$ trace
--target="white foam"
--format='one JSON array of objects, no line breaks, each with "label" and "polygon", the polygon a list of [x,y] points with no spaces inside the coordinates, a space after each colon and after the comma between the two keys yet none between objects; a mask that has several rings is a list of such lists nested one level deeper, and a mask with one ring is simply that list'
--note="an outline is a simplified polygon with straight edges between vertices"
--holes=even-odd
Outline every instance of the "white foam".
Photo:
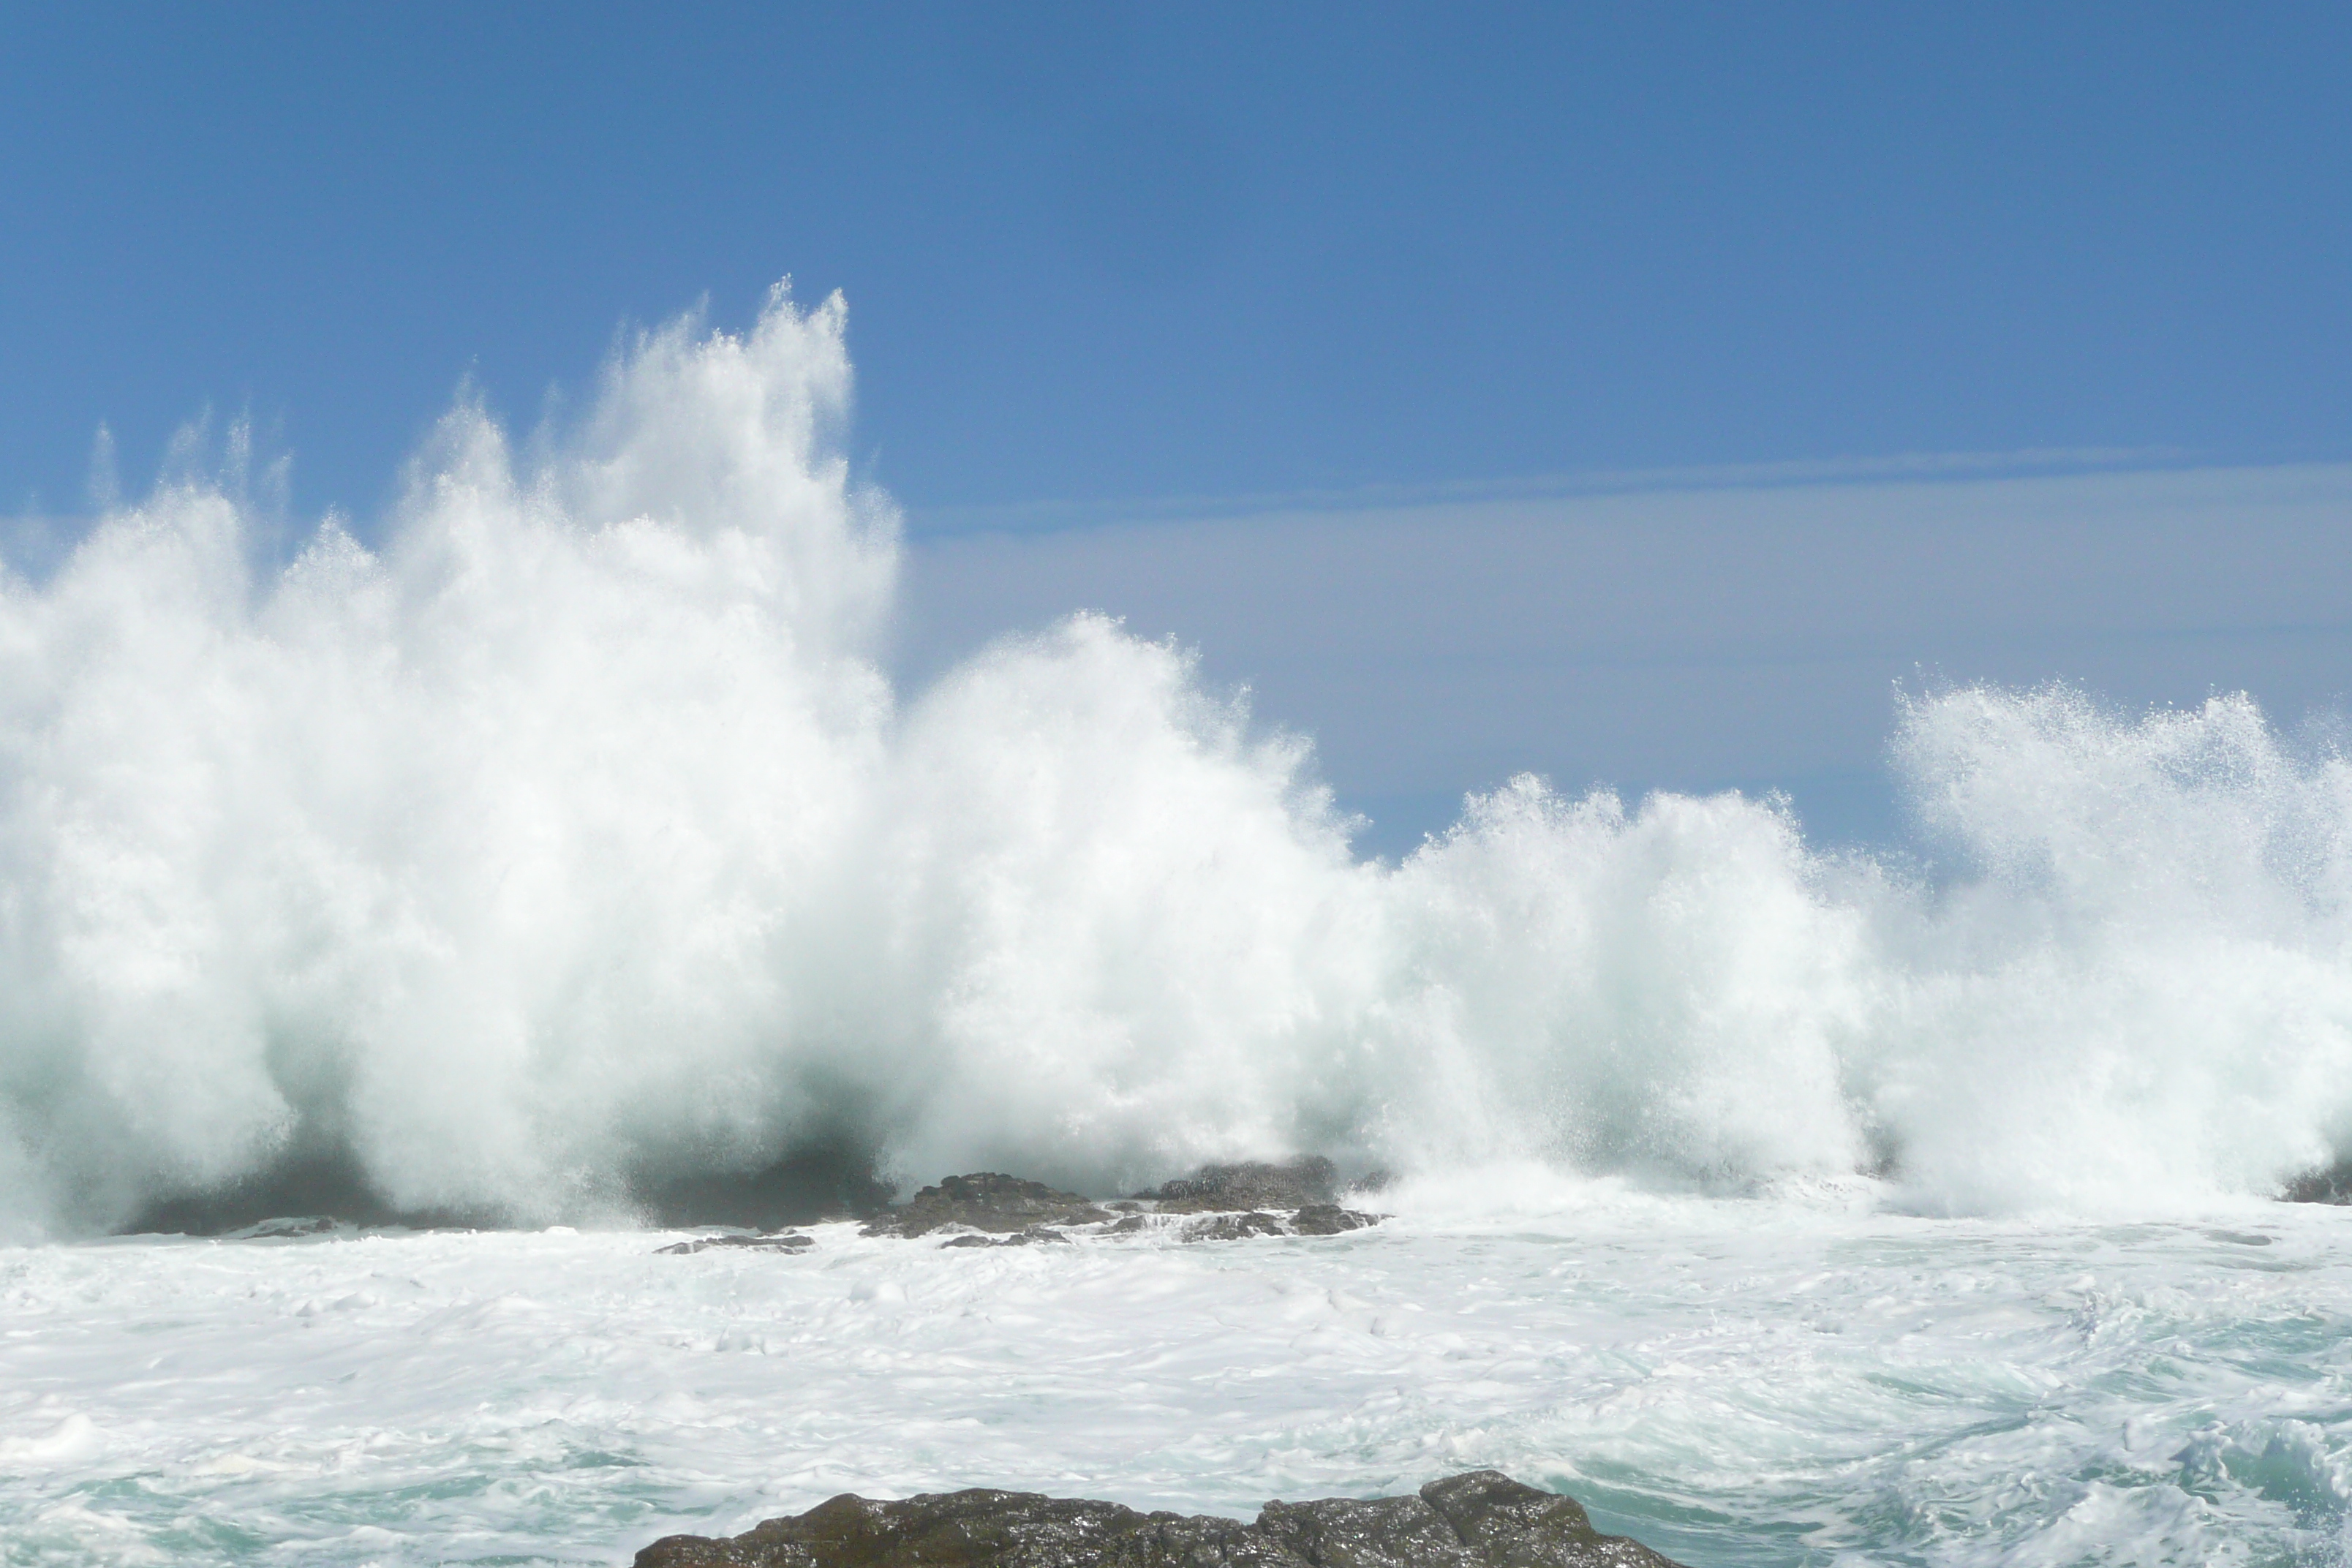
[{"label": "white foam", "polygon": [[672,1530],[728,1533],[847,1489],[876,1497],[988,1484],[1247,1516],[1268,1498],[1384,1494],[1489,1464],[1581,1498],[1608,1526],[1696,1563],[2336,1562],[2352,1497],[2340,1361],[2352,1289],[2345,1210],[2270,1205],[2167,1225],[1928,1220],[1801,1203],[1667,1197],[1606,1182],[1504,1193],[1506,1214],[1442,1220],[1406,1192],[1387,1226],[1342,1237],[1182,1246],[1162,1237],[993,1250],[857,1238],[849,1226],[819,1226],[810,1252],[655,1255],[666,1235],[499,1232],[224,1242],[138,1240],[0,1251],[0,1537],[39,1561],[349,1563],[475,1559],[613,1563]]}]

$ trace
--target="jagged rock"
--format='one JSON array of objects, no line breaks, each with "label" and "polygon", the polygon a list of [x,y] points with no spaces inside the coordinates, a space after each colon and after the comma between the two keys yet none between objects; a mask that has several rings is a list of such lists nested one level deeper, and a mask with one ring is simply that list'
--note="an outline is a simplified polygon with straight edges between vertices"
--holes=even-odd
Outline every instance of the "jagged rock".
[{"label": "jagged rock", "polygon": [[1302,1206],[1292,1217],[1291,1226],[1293,1233],[1303,1236],[1323,1236],[1333,1235],[1377,1225],[1383,1216],[1329,1205]]},{"label": "jagged rock", "polygon": [[1570,1498],[1523,1485],[1498,1471],[1480,1469],[1424,1485],[1418,1495],[1444,1518],[1478,1561],[1496,1568],[1535,1568],[1555,1564],[1633,1565],[1637,1568],[1676,1568],[1669,1560],[1627,1537],[1600,1535],[1581,1506]]},{"label": "jagged rock", "polygon": [[1575,1500],[1519,1484],[1499,1472],[1486,1469],[1431,1483],[1411,1497],[1267,1504],[1255,1523],[1212,1516],[1140,1513],[1114,1503],[982,1489],[877,1502],[845,1493],[801,1515],[772,1519],[732,1539],[668,1536],[638,1552],[635,1568],[1676,1568],[1669,1560],[1627,1538],[1600,1535]]},{"label": "jagged rock", "polygon": [[1040,1226],[1091,1224],[1110,1221],[1114,1216],[1084,1198],[1033,1182],[993,1172],[946,1177],[939,1184],[923,1188],[906,1204],[883,1212],[864,1227],[864,1236],[917,1237],[950,1226],[996,1234],[1029,1231]]},{"label": "jagged rock", "polygon": [[1308,1154],[1281,1164],[1255,1162],[1204,1165],[1192,1176],[1171,1181],[1156,1190],[1135,1194],[1138,1198],[1154,1200],[1164,1212],[1218,1212],[1300,1208],[1335,1204],[1338,1194],[1337,1169],[1328,1158]]},{"label": "jagged rock", "polygon": [[814,1238],[801,1234],[757,1236],[721,1234],[686,1240],[656,1248],[656,1253],[666,1255],[689,1255],[711,1248],[733,1248],[795,1252],[814,1247]]}]

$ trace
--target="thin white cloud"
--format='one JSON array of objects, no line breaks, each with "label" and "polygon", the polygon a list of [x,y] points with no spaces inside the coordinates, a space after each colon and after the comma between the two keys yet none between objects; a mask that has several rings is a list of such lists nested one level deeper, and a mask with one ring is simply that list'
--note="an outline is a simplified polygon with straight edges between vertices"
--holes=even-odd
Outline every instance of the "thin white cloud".
[{"label": "thin white cloud", "polygon": [[924,507],[913,513],[917,526],[931,532],[1041,531],[1130,521],[1179,521],[1323,510],[1350,511],[1609,494],[1858,483],[1906,479],[1979,479],[2038,475],[2217,466],[2188,447],[2035,447],[1995,452],[1927,452],[1752,463],[1598,469],[1506,479],[1406,485],[1375,485],[1217,495],[1200,494],[1099,500],[1047,500],[1003,504]]},{"label": "thin white cloud", "polygon": [[2352,465],[2157,468],[2150,455],[2071,452],[1775,466],[1738,483],[1732,470],[1684,471],[1669,485],[1331,505],[1296,498],[1266,509],[942,533],[916,521],[903,614],[902,666],[917,677],[994,635],[1090,607],[1200,647],[1211,676],[1252,686],[1262,715],[1315,733],[1331,779],[1352,798],[1446,797],[1529,767],[1568,784],[1787,783],[1869,773],[1880,765],[1896,682],[1938,678],[2026,684],[2067,678],[2124,706],[2199,701],[2214,689],[2248,689],[2284,721],[2339,703],[2352,640]]}]

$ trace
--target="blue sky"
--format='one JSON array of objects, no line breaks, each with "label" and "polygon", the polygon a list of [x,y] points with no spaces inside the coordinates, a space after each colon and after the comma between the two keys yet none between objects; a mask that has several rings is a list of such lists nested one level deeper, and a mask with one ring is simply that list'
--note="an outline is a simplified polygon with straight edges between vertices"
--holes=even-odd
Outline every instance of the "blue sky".
[{"label": "blue sky", "polygon": [[[2042,454],[1942,470],[1951,538],[2015,548],[2016,475],[2332,472],[2352,430],[2352,10],[2330,6],[0,6],[0,510],[37,517],[81,509],[93,429],[108,421],[134,483],[192,413],[245,409],[292,455],[295,511],[375,515],[404,457],[466,376],[520,423],[588,381],[616,330],[708,299],[715,321],[742,324],[772,279],[848,294],[861,390],[855,460],[906,503],[918,552],[910,662],[1043,613],[1040,582],[1201,643],[1213,675],[1255,682],[1269,716],[1319,732],[1335,781],[1405,829],[1518,763],[1640,785],[1788,783],[1851,833],[1880,830],[1869,790],[1893,673],[2095,679],[2123,701],[2194,700],[2213,684],[2250,684],[2284,713],[2334,700],[2336,644],[2272,658],[2133,658],[2095,628],[2193,622],[2282,645],[2256,572],[2242,600],[2197,605],[2242,502],[2196,479],[2204,530],[2161,563],[2173,589],[2085,569],[2031,635],[2002,613],[2017,574],[1979,574],[1945,640],[1880,628],[1866,700],[1837,695],[1844,741],[1801,757],[1721,729],[1733,690],[1775,665],[1730,645],[1711,698],[1662,691],[1636,744],[1613,708],[1527,675],[1546,658],[1618,656],[1567,626],[1581,589],[1496,633],[1497,609],[1463,588],[1454,661],[1391,648],[1443,712],[1517,713],[1475,747],[1378,717],[1367,683],[1287,678],[1343,658],[1274,605],[1243,625],[1244,594],[1171,595],[1169,558],[1356,518],[1355,559],[1422,549],[1508,581],[1591,520],[1594,489],[1701,497],[1723,539],[1748,538],[1802,464],[1886,545],[1878,554],[1815,531],[1788,535],[1811,637],[1864,624],[1918,510],[1872,463],[1915,454]],[[1720,550],[1620,552],[1626,602],[1696,603]],[[2282,570],[2333,570],[2341,495],[2334,501],[2270,517]],[[1507,497],[1550,499],[1542,550],[1488,528]],[[1366,581],[1325,570],[1292,584],[1342,626]],[[2133,520],[2084,500],[2087,560],[2132,546]],[[1832,685],[1790,679],[1780,732],[1819,718]],[[2325,639],[2336,611],[2304,603],[2296,625]],[[1640,536],[1659,514],[1621,508],[1609,526]],[[1371,521],[1407,508],[1419,544]]]}]

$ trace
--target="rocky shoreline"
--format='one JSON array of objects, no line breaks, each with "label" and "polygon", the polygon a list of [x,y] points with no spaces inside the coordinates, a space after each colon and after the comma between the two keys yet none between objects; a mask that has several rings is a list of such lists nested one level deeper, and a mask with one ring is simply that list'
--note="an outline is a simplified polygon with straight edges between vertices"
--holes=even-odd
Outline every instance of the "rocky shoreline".
[{"label": "rocky shoreline", "polygon": [[[1096,1201],[996,1172],[951,1176],[900,1205],[871,1147],[854,1142],[807,1147],[748,1173],[640,1170],[630,1179],[627,1208],[657,1228],[723,1231],[665,1251],[743,1246],[814,1224],[851,1220],[870,1226],[869,1234],[913,1237],[953,1227],[960,1246],[1024,1245],[1089,1226],[1131,1234],[1166,1229],[1168,1215],[1216,1215],[1180,1233],[1182,1239],[1211,1240],[1269,1235],[1330,1235],[1374,1222],[1381,1216],[1342,1205],[1345,1193],[1330,1160],[1310,1154],[1284,1163],[1245,1162],[1210,1165],[1127,1199]],[[212,1237],[278,1236],[347,1228],[499,1229],[523,1223],[516,1216],[488,1210],[401,1208],[376,1193],[356,1155],[321,1133],[298,1134],[289,1151],[268,1167],[215,1189],[159,1197],[114,1229],[116,1234],[180,1234]],[[2288,1203],[2352,1205],[2352,1157],[2341,1157],[2283,1181],[2275,1197]],[[1353,1194],[1377,1191],[1385,1178],[1376,1173],[1354,1184]],[[1866,1173],[1893,1177],[1899,1169],[1891,1155]],[[1024,1203],[1034,1205],[1019,1224],[1004,1224]],[[761,1240],[766,1250],[793,1250],[792,1244]]]},{"label": "rocky shoreline", "polygon": [[[948,1176],[903,1203],[868,1211],[860,1233],[867,1237],[938,1238],[944,1247],[978,1247],[1068,1243],[1080,1235],[1121,1237],[1160,1235],[1185,1242],[1239,1240],[1253,1237],[1338,1235],[1376,1225],[1386,1216],[1340,1205],[1342,1192],[1336,1169],[1327,1158],[1309,1155],[1283,1163],[1254,1162],[1203,1166],[1194,1173],[1124,1199],[1100,1203],[1011,1174],[986,1172]],[[765,1235],[716,1234],[660,1247],[662,1253],[690,1254],[712,1248],[752,1248],[790,1253],[812,1247],[814,1239],[796,1231]]]},{"label": "rocky shoreline", "polygon": [[730,1539],[673,1534],[638,1552],[633,1568],[1679,1568],[1672,1561],[1627,1537],[1601,1535],[1574,1500],[1521,1484],[1497,1471],[1481,1469],[1431,1482],[1411,1496],[1267,1503],[1255,1521],[1137,1511],[1116,1503],[985,1489],[878,1501],[844,1493],[802,1514],[772,1519]]}]

